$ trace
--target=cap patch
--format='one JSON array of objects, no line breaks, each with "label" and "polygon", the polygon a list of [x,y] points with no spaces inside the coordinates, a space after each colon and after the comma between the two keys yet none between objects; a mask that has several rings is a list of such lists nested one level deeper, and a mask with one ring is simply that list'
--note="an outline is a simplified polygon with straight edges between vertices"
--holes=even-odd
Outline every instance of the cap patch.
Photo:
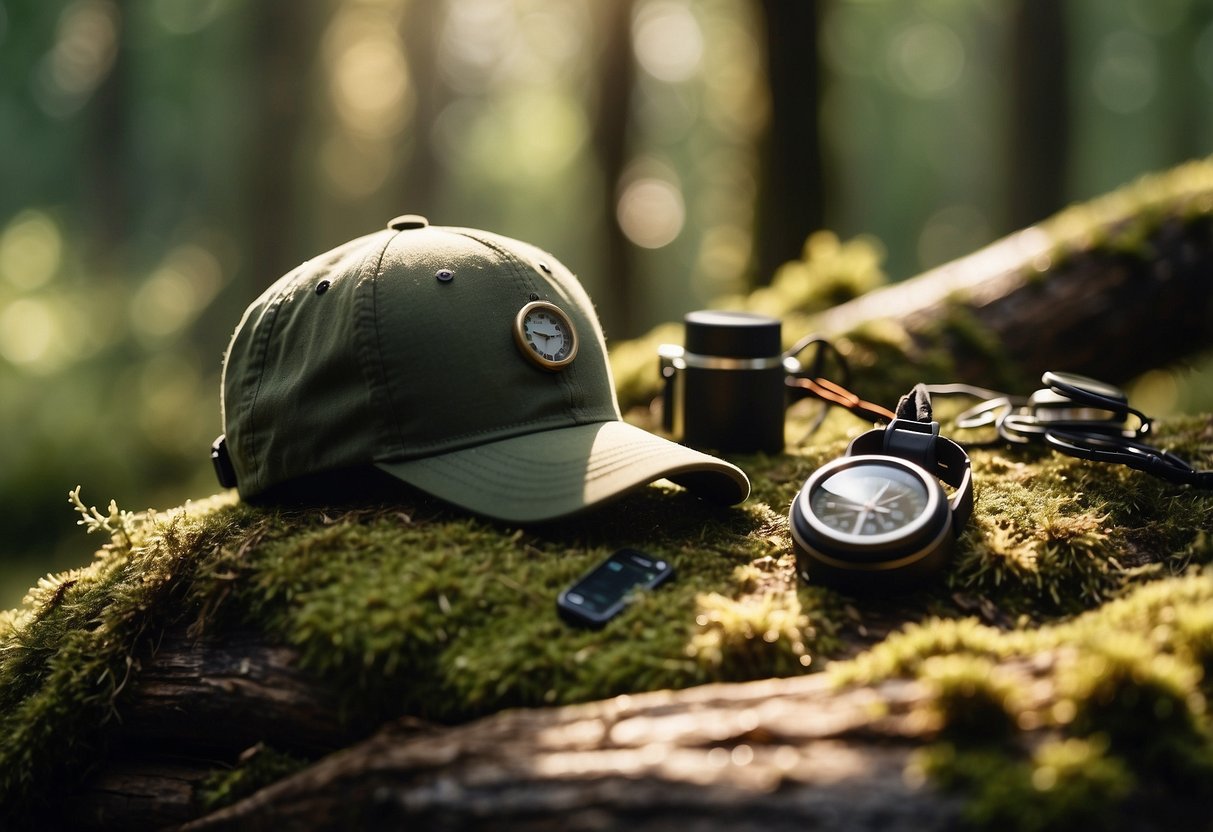
[{"label": "cap patch", "polygon": [[578,348],[578,337],[571,318],[556,305],[545,301],[533,301],[520,308],[514,322],[514,340],[521,353],[536,366],[549,371],[558,371],[569,365],[576,356]]}]

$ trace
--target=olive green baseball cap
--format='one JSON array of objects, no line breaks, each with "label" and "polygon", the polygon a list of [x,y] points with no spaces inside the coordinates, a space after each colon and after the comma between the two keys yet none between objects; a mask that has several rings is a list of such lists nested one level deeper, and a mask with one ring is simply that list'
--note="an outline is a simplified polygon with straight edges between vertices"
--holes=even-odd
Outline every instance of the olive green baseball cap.
[{"label": "olive green baseball cap", "polygon": [[551,255],[529,244],[474,229],[432,226],[422,217],[407,215],[392,220],[385,229],[354,240],[306,262],[278,280],[248,307],[237,327],[224,360],[221,402],[224,432],[211,451],[221,482],[251,500],[293,480],[371,466],[434,496],[481,515],[514,522],[543,521],[571,515],[664,477],[704,498],[725,505],[742,502],[749,494],[749,480],[737,466],[649,433],[622,420],[615,394],[603,335],[591,301],[574,275]]}]

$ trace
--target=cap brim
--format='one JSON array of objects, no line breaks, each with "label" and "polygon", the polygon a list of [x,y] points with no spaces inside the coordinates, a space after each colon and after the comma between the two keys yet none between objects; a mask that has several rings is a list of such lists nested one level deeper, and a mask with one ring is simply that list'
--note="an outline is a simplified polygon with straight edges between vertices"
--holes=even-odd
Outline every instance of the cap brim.
[{"label": "cap brim", "polygon": [[378,462],[378,467],[401,480],[439,498],[488,517],[515,522],[533,522],[556,519],[578,512],[665,477],[703,498],[724,505],[738,504],[748,496],[751,483],[739,467],[657,436],[622,421],[608,421],[536,432],[420,459]]}]

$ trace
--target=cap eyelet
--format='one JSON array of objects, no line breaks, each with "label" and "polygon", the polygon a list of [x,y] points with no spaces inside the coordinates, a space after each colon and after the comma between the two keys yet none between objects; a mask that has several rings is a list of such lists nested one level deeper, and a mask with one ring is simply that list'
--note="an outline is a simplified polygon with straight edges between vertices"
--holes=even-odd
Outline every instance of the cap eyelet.
[{"label": "cap eyelet", "polygon": [[440,269],[435,274],[436,279],[440,282],[447,283],[451,282],[454,278],[454,271],[447,269]]},{"label": "cap eyelet", "polygon": [[315,290],[317,296],[325,294],[331,285],[330,281],[326,279],[327,280],[322,280],[316,285]]},{"label": "cap eyelet", "polygon": [[529,301],[537,301],[540,299],[540,295],[536,293],[532,292],[528,296]]}]

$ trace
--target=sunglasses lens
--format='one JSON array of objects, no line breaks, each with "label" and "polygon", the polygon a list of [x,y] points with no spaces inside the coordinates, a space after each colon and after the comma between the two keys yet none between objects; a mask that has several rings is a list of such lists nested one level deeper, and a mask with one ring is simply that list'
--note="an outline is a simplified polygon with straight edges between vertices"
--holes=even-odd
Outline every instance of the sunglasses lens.
[{"label": "sunglasses lens", "polygon": [[1106,406],[1127,405],[1127,395],[1119,388],[1101,381],[1077,374],[1048,371],[1042,377],[1042,382],[1057,392],[1068,397],[1077,403],[1086,403]]}]

